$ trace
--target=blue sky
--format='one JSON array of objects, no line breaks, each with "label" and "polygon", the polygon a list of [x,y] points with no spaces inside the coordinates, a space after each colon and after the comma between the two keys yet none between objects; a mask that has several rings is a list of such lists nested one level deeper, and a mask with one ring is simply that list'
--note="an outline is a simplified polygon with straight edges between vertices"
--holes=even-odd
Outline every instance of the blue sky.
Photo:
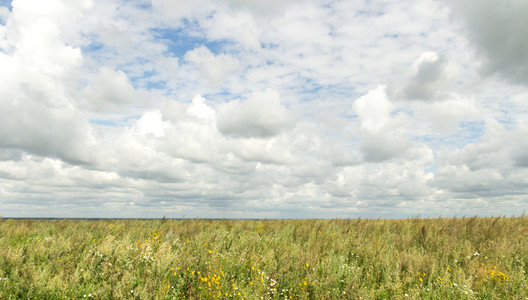
[{"label": "blue sky", "polygon": [[[0,2],[0,172],[0,217],[118,217],[307,218],[400,218],[420,216],[520,215],[528,203],[528,161],[526,137],[528,133],[528,30],[524,20],[528,7],[524,1],[407,1],[253,1],[225,0],[219,1],[19,0]],[[494,21],[490,29],[484,20]]]}]

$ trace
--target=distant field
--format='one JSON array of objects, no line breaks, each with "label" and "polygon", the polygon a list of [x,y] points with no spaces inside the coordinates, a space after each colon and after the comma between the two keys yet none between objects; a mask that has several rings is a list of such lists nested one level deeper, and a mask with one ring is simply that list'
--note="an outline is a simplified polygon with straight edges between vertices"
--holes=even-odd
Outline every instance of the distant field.
[{"label": "distant field", "polygon": [[101,220],[97,221],[69,220],[43,221],[0,219],[0,299],[53,299],[64,298],[129,299],[231,299],[428,299],[527,299],[528,293],[528,216],[516,218],[466,218],[444,219],[370,220],[265,220],[260,221],[202,220]]}]

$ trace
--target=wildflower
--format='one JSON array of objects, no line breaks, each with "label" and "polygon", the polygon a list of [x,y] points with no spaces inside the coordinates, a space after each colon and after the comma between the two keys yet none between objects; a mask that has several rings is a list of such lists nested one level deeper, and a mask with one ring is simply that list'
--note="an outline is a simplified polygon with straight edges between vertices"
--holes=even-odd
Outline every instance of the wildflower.
[{"label": "wildflower", "polygon": [[135,292],[133,291],[135,290],[131,290],[131,293]]}]

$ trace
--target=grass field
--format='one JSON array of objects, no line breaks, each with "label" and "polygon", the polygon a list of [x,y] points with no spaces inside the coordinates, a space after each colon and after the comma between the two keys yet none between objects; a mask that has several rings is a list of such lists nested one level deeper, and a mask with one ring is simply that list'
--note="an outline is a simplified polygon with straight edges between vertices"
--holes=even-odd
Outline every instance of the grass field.
[{"label": "grass field", "polygon": [[108,220],[97,221],[69,220],[45,221],[0,219],[0,299],[57,299],[61,298],[126,299],[285,299],[528,299],[528,216],[515,218],[477,218],[382,220],[271,220],[249,221],[219,220]]}]

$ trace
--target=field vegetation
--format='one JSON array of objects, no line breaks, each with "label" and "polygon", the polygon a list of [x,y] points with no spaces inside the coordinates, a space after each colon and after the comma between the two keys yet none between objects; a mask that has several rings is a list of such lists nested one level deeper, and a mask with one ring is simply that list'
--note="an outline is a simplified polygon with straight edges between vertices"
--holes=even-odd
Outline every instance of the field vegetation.
[{"label": "field vegetation", "polygon": [[388,220],[339,219],[329,220],[153,220],[56,220],[52,221],[0,219],[0,299],[291,299],[528,299],[528,216],[510,218],[455,218]]}]

